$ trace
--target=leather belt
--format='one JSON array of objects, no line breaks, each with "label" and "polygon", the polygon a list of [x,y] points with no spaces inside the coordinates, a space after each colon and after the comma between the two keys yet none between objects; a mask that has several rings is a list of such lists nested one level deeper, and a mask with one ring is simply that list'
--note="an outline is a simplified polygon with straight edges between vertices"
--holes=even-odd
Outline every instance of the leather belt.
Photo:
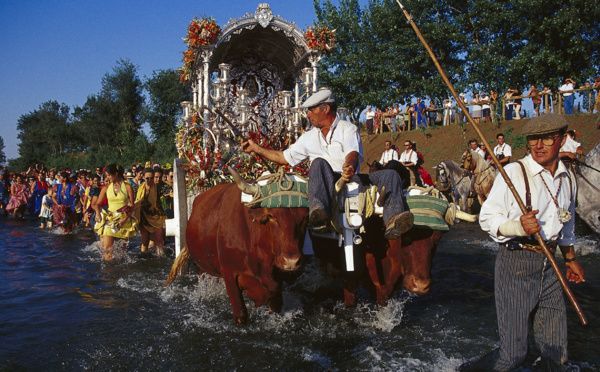
[{"label": "leather belt", "polygon": [[[542,248],[536,240],[526,239],[514,239],[504,243],[499,243],[500,246],[512,251],[521,250],[525,250],[537,253],[543,254]],[[558,244],[556,240],[551,241],[546,241],[545,243],[551,253],[554,255]]]}]

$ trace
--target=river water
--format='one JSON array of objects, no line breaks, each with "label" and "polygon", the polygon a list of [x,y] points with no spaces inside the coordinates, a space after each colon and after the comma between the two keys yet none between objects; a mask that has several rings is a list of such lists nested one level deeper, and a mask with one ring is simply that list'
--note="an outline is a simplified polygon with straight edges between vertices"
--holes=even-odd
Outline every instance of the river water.
[{"label": "river water", "polygon": [[[400,291],[386,307],[375,307],[364,291],[359,294],[359,307],[344,311],[340,282],[325,275],[314,260],[309,259],[300,276],[284,287],[284,308],[281,314],[270,314],[267,309],[249,306],[250,320],[246,326],[235,325],[224,285],[219,280],[189,275],[166,288],[162,286],[172,263],[172,258],[139,254],[140,238],[133,239],[128,250],[111,263],[104,263],[90,230],[80,228],[75,234],[63,235],[56,231],[40,230],[35,219],[15,220],[0,216],[0,370],[97,371],[154,370],[249,371],[451,371],[465,360],[479,355],[495,347],[498,341],[493,293],[493,272],[496,247],[475,224],[462,223],[453,227],[441,240],[433,264],[434,287],[428,295],[416,296]],[[600,249],[598,237],[578,221],[577,230],[579,259],[586,272],[586,283],[571,287],[590,323],[583,328],[569,303],[569,362],[573,370],[600,371]],[[536,354],[531,351],[528,366],[535,364]]]}]

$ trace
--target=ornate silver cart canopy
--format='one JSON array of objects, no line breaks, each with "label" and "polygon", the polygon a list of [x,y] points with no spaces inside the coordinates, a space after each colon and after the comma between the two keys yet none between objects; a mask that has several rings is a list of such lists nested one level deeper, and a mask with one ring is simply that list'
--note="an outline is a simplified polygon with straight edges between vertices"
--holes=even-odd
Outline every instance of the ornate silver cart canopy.
[{"label": "ornate silver cart canopy", "polygon": [[[242,132],[249,130],[259,130],[263,133],[278,133],[299,134],[301,125],[299,106],[302,100],[317,90],[318,63],[321,58],[321,53],[310,49],[306,42],[303,31],[298,28],[296,24],[273,14],[268,3],[261,3],[254,14],[247,13],[243,17],[231,20],[224,26],[221,36],[215,44],[202,47],[192,72],[190,81],[193,89],[193,102],[183,102],[185,123],[190,125],[192,108],[199,108],[203,119],[203,127],[209,130],[218,147],[221,135],[232,129],[226,119]],[[211,109],[224,113],[223,117],[211,114]]]}]

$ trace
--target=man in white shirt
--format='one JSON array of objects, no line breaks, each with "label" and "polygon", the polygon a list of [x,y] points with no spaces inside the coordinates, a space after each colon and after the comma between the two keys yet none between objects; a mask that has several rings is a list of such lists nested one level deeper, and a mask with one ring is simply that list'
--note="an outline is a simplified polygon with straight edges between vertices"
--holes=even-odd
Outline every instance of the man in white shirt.
[{"label": "man in white shirt", "polygon": [[566,115],[572,115],[573,113],[574,99],[574,95],[572,91],[575,87],[575,81],[569,78],[565,78],[565,83],[559,89],[559,94],[562,93],[564,100],[564,109]]},{"label": "man in white shirt", "polygon": [[[340,177],[347,183],[355,179],[360,182],[355,176],[363,159],[361,138],[357,126],[336,116],[337,104],[330,90],[325,89],[317,92],[307,99],[302,106],[308,109],[307,116],[312,127],[285,151],[266,149],[248,139],[242,141],[242,150],[247,153],[254,152],[276,163],[295,166],[309,158],[310,162],[308,189],[309,197],[309,223],[315,232],[327,232],[331,216],[331,200],[336,197],[335,184]],[[368,175],[370,182],[380,188],[385,187],[386,196],[383,208],[383,220],[386,226],[385,238],[389,240],[396,239],[413,227],[414,217],[410,212],[404,211],[402,197],[402,182],[397,172],[388,169],[374,172]]]},{"label": "man in white shirt", "polygon": [[576,283],[584,281],[584,271],[576,260],[573,244],[576,240],[574,233],[574,221],[577,186],[573,175],[558,158],[560,146],[564,143],[567,121],[562,115],[550,114],[534,118],[522,128],[531,154],[518,162],[508,165],[505,169],[520,196],[527,206],[529,213],[523,214],[503,177],[496,177],[490,194],[482,206],[479,219],[481,227],[499,246],[495,269],[495,296],[500,343],[499,347],[478,359],[462,364],[459,371],[506,371],[515,369],[525,361],[528,351],[528,333],[530,320],[533,320],[534,335],[541,352],[541,364],[544,370],[566,371],[567,351],[567,327],[565,303],[558,277],[552,268],[537,241],[530,236],[539,232],[551,251],[559,247],[564,258],[567,270],[566,279]]},{"label": "man in white shirt", "polygon": [[404,144],[404,150],[400,156],[400,162],[406,166],[416,166],[416,165],[418,161],[418,157],[417,153],[413,150],[412,149],[412,142],[408,140],[406,140]]},{"label": "man in white shirt", "polygon": [[411,186],[417,185],[422,186],[420,179],[419,172],[417,171],[418,153],[412,149],[412,143],[410,140],[406,140],[404,144],[404,152],[401,153],[400,157],[400,161],[404,166],[408,168],[411,173]]},{"label": "man in white shirt", "polygon": [[493,150],[494,154],[498,159],[500,164],[503,166],[509,163],[512,155],[512,151],[510,145],[505,143],[504,135],[502,133],[498,133],[496,137],[498,144]]},{"label": "man in white shirt", "polygon": [[391,141],[386,141],[385,144],[385,149],[379,162],[384,166],[386,166],[387,165],[389,161],[394,160],[399,161],[398,152],[394,149],[392,147]]},{"label": "man in white shirt", "polygon": [[483,158],[485,159],[485,152],[479,147],[478,142],[474,139],[470,139],[468,143],[471,149],[477,153]]},{"label": "man in white shirt", "polygon": [[580,143],[574,140],[574,138],[577,134],[575,130],[571,130],[566,132],[566,139],[565,143],[561,148],[559,153],[559,157],[563,160],[572,160],[583,154],[583,149]]}]

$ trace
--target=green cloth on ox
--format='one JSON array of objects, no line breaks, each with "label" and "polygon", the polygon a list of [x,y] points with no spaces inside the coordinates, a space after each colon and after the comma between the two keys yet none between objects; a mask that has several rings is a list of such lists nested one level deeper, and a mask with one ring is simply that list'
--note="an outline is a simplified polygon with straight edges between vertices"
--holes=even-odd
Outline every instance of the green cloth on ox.
[{"label": "green cloth on ox", "polygon": [[293,182],[291,189],[288,190],[281,190],[281,186],[285,189],[289,188],[289,182],[282,182],[282,185],[276,182],[260,187],[261,196],[266,199],[261,201],[260,207],[273,208],[285,207],[292,208],[309,208],[308,197],[308,187],[307,183],[301,182]]},{"label": "green cloth on ox", "polygon": [[445,231],[450,230],[444,218],[449,205],[447,201],[427,195],[421,195],[419,196],[407,196],[406,199],[410,212],[414,214],[414,226],[420,228]]}]

